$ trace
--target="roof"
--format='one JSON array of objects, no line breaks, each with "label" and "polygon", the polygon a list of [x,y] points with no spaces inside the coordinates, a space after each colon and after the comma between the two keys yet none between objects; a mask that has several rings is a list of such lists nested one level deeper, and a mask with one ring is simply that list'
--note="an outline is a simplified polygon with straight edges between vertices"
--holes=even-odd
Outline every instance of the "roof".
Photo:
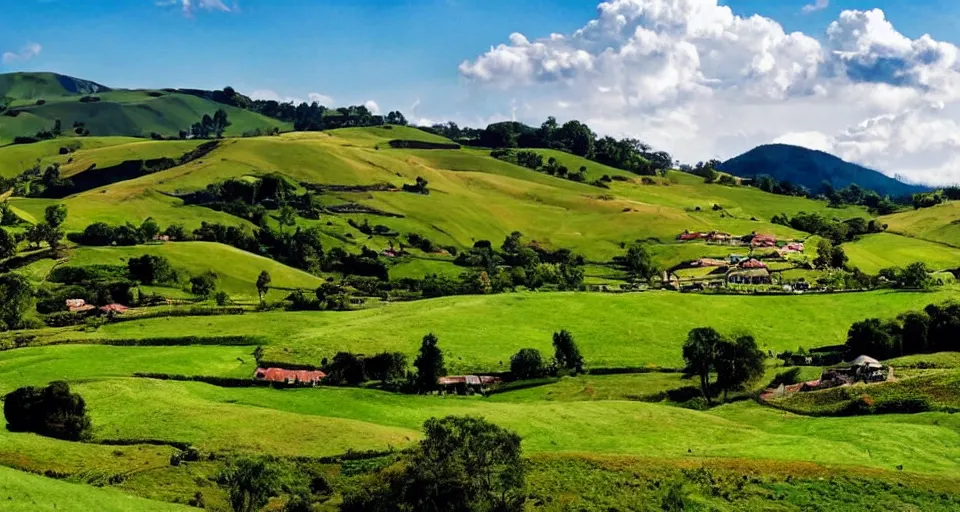
[{"label": "roof", "polygon": [[728,276],[735,275],[750,277],[765,277],[770,275],[769,271],[765,268],[757,268],[755,269],[738,269],[732,270],[728,272]]},{"label": "roof", "polygon": [[768,268],[766,264],[758,260],[752,258],[741,263],[741,267],[745,269],[763,269]]},{"label": "roof", "polygon": [[109,313],[110,312],[125,313],[129,308],[120,304],[109,304],[99,308],[101,311]]},{"label": "roof", "polygon": [[695,265],[703,267],[717,267],[728,266],[728,263],[726,261],[709,258],[701,258],[695,262]]},{"label": "roof", "polygon": [[65,303],[67,307],[80,307],[85,305],[86,304],[84,299],[66,299]]},{"label": "roof", "polygon": [[875,359],[865,355],[861,355],[855,359],[850,363],[853,366],[862,366],[882,368],[882,363]]},{"label": "roof", "polygon": [[83,305],[77,306],[71,306],[68,308],[70,312],[75,312],[73,313],[81,312],[85,312],[90,311],[96,309],[96,306],[87,304]]},{"label": "roof", "polygon": [[464,384],[472,386],[477,386],[489,384],[500,383],[501,381],[500,377],[490,376],[483,376],[468,375],[464,376],[448,376],[438,378],[438,385],[445,386]]},{"label": "roof", "polygon": [[290,370],[279,368],[258,368],[255,373],[256,378],[272,382],[285,382],[289,381],[300,382],[317,382],[325,378],[326,374],[322,371],[294,370]]}]

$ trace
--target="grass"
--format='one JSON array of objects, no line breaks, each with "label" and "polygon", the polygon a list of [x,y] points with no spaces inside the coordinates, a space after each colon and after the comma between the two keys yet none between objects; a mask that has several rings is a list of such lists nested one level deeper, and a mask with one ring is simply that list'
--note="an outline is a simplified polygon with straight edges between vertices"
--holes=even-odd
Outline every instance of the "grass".
[{"label": "grass", "polygon": [[960,247],[960,202],[950,201],[933,207],[906,211],[882,217],[882,222],[888,224],[888,231],[909,236],[950,245],[954,247]]},{"label": "grass", "polygon": [[[81,167],[78,160],[82,157],[86,162],[85,170],[90,164],[96,163],[98,167],[107,167],[107,163],[96,159],[95,155],[108,155],[112,152],[100,150],[117,146],[129,146],[134,148],[143,149],[150,146],[150,143],[137,138],[129,137],[85,137],[83,138],[64,138],[42,141],[31,144],[12,145],[0,148],[0,177],[10,178],[17,175],[30,168],[39,160],[42,169],[55,162],[61,163],[61,168],[65,173],[68,168]],[[69,145],[81,145],[75,153],[60,156],[59,149]],[[78,164],[66,163],[71,158]],[[116,161],[108,165],[120,162]]]},{"label": "grass", "polygon": [[594,293],[522,293],[485,296],[460,296],[396,304],[350,312],[276,312],[224,317],[192,317],[130,321],[105,326],[95,332],[36,331],[42,339],[150,338],[163,336],[256,334],[265,337],[267,358],[316,364],[342,350],[371,354],[386,350],[401,351],[413,357],[426,333],[433,332],[438,336],[451,372],[507,369],[510,356],[521,348],[532,347],[551,355],[551,334],[563,328],[572,331],[589,367],[657,366],[682,367],[681,346],[692,327],[711,326],[725,333],[751,332],[763,350],[781,351],[844,343],[850,324],[869,317],[889,317],[956,297],[955,290],[947,289],[936,292],[919,293],[887,291],[803,296],[718,296],[652,292],[619,295]]},{"label": "grass", "polygon": [[184,511],[192,510],[188,507],[141,499],[112,490],[100,489],[89,486],[63,482],[6,468],[0,467],[0,499],[4,501],[3,509],[12,512],[33,512],[61,510],[123,512],[132,510],[143,511]]},{"label": "grass", "polygon": [[960,353],[952,352],[942,352],[933,354],[920,354],[905,356],[887,361],[888,364],[896,368],[960,368]]},{"label": "grass", "polygon": [[69,252],[68,266],[109,265],[125,265],[129,259],[147,254],[166,257],[179,269],[183,270],[191,277],[214,271],[218,277],[218,289],[225,291],[233,297],[257,298],[256,281],[260,272],[265,270],[271,274],[274,291],[270,298],[280,299],[289,293],[281,289],[298,288],[313,291],[323,282],[322,278],[263,257],[221,244],[206,242],[182,242],[130,247],[79,247]]},{"label": "grass", "polygon": [[843,247],[852,265],[869,274],[875,274],[881,269],[893,267],[905,267],[911,263],[920,262],[926,263],[929,268],[936,270],[946,270],[960,267],[960,249],[924,240],[888,233],[880,233],[865,236],[856,242],[844,244]]},{"label": "grass", "polygon": [[653,372],[649,373],[614,375],[582,375],[574,377],[563,377],[556,381],[539,386],[493,394],[490,401],[519,403],[588,401],[601,400],[636,400],[655,395],[662,392],[696,384],[694,381],[684,379],[681,373],[668,373]]}]

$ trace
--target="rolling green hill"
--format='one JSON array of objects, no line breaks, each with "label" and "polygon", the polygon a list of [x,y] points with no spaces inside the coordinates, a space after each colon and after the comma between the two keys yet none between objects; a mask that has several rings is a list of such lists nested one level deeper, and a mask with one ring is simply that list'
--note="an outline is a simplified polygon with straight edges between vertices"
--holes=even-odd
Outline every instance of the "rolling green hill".
[{"label": "rolling green hill", "polygon": [[0,75],[0,98],[7,97],[22,101],[52,98],[63,96],[91,94],[110,91],[108,87],[93,82],[54,73],[9,73]]}]

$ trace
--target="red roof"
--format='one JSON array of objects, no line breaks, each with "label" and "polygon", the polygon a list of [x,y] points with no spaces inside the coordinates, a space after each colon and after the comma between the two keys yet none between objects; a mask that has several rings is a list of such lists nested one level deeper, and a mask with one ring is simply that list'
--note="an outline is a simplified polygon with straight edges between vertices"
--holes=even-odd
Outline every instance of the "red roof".
[{"label": "red roof", "polygon": [[318,383],[326,377],[325,373],[321,371],[295,370],[288,370],[280,368],[258,368],[254,374],[257,379],[273,382],[296,383],[294,382],[307,383]]},{"label": "red roof", "polygon": [[741,268],[752,269],[767,268],[767,264],[755,259],[751,259],[741,263]]},{"label": "red roof", "polygon": [[121,313],[125,313],[129,308],[120,304],[108,304],[108,305],[100,307],[100,310],[107,313],[112,312]]}]

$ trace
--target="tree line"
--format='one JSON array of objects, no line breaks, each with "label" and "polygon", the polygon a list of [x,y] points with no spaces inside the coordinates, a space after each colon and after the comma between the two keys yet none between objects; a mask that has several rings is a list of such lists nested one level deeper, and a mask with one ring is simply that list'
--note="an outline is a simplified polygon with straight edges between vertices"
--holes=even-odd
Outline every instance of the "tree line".
[{"label": "tree line", "polygon": [[871,318],[855,323],[850,327],[844,349],[847,357],[852,358],[862,355],[868,355],[881,360],[915,354],[924,354],[948,351],[955,352],[960,350],[960,339],[957,335],[960,330],[960,304],[953,302],[942,304],[933,304],[926,306],[923,310],[906,312],[892,319]]}]

